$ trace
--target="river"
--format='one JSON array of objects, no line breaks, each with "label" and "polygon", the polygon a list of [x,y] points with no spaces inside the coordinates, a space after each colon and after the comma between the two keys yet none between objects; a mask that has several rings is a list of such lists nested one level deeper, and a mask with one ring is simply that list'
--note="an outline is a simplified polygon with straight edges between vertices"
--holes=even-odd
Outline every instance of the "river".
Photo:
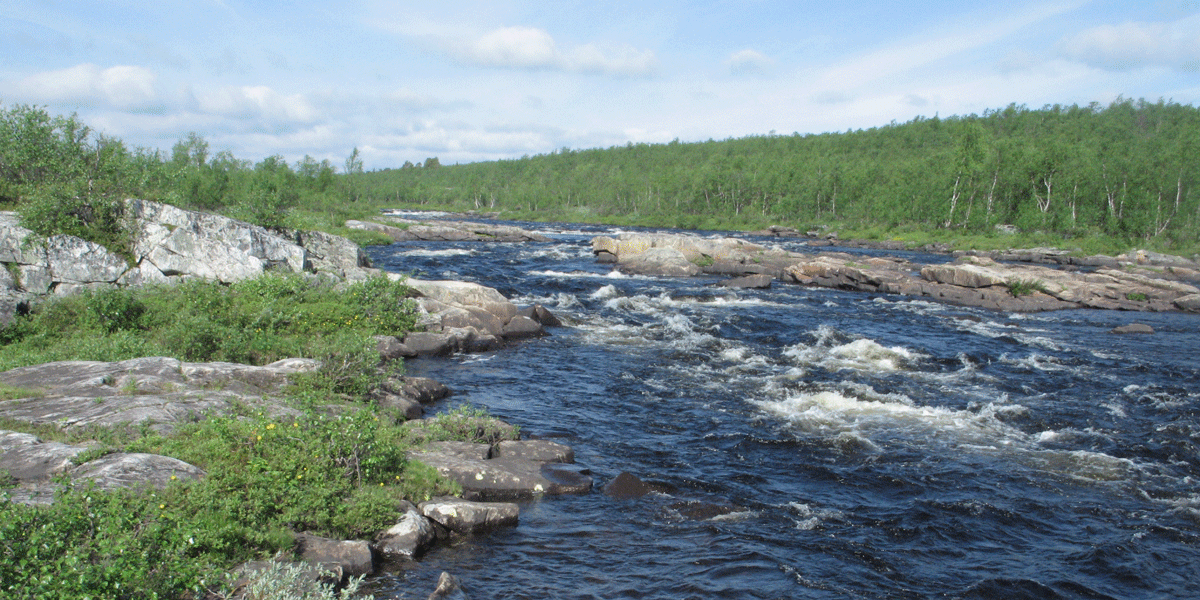
[{"label": "river", "polygon": [[[436,378],[456,391],[437,411],[469,403],[521,427],[524,437],[553,439],[574,447],[577,463],[590,469],[598,488],[588,495],[551,497],[521,504],[520,525],[436,548],[414,563],[373,581],[376,598],[424,598],[443,570],[457,575],[471,598],[605,599],[760,598],[837,599],[995,598],[999,599],[1200,598],[1200,315],[1082,310],[1014,315],[908,298],[778,284],[765,291],[714,288],[715,277],[680,279],[624,276],[592,258],[590,239],[613,229],[569,224],[521,224],[552,238],[551,243],[398,243],[368,251],[377,267],[430,279],[460,279],[494,287],[520,305],[542,303],[566,323],[549,336],[516,343],[495,352],[408,361],[408,374]],[[601,493],[602,486],[625,471],[663,490],[638,499],[616,499]],[[1115,335],[1110,329],[1133,322],[1151,325],[1154,335]],[[749,237],[753,241],[803,252],[799,243]],[[944,261],[945,257],[906,254],[919,260]]]}]

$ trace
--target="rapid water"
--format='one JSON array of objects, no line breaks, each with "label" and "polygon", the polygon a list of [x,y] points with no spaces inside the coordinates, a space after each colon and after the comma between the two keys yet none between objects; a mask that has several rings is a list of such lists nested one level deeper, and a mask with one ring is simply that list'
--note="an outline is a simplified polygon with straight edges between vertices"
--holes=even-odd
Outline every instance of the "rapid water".
[{"label": "rapid water", "polygon": [[[914,299],[775,284],[769,291],[710,288],[717,278],[676,279],[623,276],[592,259],[590,239],[612,231],[590,226],[524,224],[553,238],[551,244],[399,243],[370,250],[376,266],[424,278],[471,280],[496,288],[519,304],[543,303],[567,324],[551,334],[490,353],[408,361],[408,374],[437,378],[456,392],[438,411],[469,402],[521,427],[525,437],[552,438],[574,447],[577,463],[590,468],[598,489],[589,495],[553,497],[521,504],[520,524],[442,547],[374,583],[377,598],[424,598],[442,570],[457,574],[471,598],[995,598],[999,599],[1200,598],[1200,316],[1082,310],[1034,314],[1005,314]],[[609,498],[599,488],[624,470],[665,490],[632,501]],[[1108,330],[1134,321],[1152,325],[1155,335],[1119,336]]]}]

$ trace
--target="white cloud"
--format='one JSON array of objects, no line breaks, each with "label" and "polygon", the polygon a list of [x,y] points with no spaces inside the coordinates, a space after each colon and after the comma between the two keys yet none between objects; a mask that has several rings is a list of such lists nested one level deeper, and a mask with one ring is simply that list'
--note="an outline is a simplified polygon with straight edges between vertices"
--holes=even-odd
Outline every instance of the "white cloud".
[{"label": "white cloud", "polygon": [[1129,22],[1118,25],[1105,25],[1094,28],[1062,40],[1059,47],[1065,56],[1095,67],[1116,71],[1124,71],[1149,66],[1162,66],[1189,71],[1200,70],[1200,16],[1173,22]]},{"label": "white cloud", "polygon": [[657,61],[653,52],[626,46],[611,47],[592,44],[587,44],[566,50],[560,49],[551,35],[542,29],[527,27],[506,27],[488,32],[466,44],[447,44],[451,48],[462,47],[454,52],[463,61],[480,66],[519,69],[543,70],[554,70],[622,76],[644,76],[652,74],[656,68]]},{"label": "white cloud", "polygon": [[284,95],[266,86],[232,86],[194,93],[194,108],[202,113],[237,119],[264,120],[275,123],[310,123],[322,116],[302,94]]},{"label": "white cloud", "polygon": [[731,55],[725,62],[725,64],[733,75],[757,75],[769,73],[774,65],[774,61],[768,57],[757,51],[750,49],[745,49]]},{"label": "white cloud", "polygon": [[109,106],[122,109],[146,108],[157,103],[158,97],[155,87],[155,74],[149,70],[138,66],[116,66],[104,69],[94,64],[87,63],[64,69],[33,74],[16,83],[13,90],[17,96],[32,99],[37,102],[63,103],[90,106]]}]

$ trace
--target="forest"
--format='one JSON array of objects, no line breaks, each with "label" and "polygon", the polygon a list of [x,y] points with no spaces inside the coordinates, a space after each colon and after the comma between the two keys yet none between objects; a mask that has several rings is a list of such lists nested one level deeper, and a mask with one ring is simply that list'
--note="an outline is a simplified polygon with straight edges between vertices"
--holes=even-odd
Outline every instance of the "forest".
[{"label": "forest", "polygon": [[0,207],[19,211],[26,226],[42,234],[71,233],[111,246],[121,244],[120,199],[134,196],[224,214],[265,226],[319,229],[353,237],[361,243],[385,241],[343,227],[344,220],[368,218],[387,206],[498,213],[504,218],[722,230],[753,230],[774,226],[868,238],[950,242],[961,247],[1032,243],[1118,252],[1137,246],[1181,253],[1200,253],[1200,108],[1171,102],[1120,99],[1108,105],[1027,107],[1014,104],[977,115],[925,118],[840,133],[769,135],[693,143],[631,144],[601,149],[561,149],[545,154],[491,162],[444,165],[436,158],[366,173],[357,147],[340,165],[307,156],[291,165],[279,154],[253,162],[211,149],[195,132],[183,135],[169,152],[129,148],[120,140],[94,131],[74,116],[57,116],[33,106],[0,107]]},{"label": "forest", "polygon": [[924,118],[863,130],[818,134],[766,135],[697,143],[631,144],[603,149],[575,150],[565,148],[547,154],[493,162],[447,165],[432,161],[362,174],[354,184],[362,198],[371,203],[499,212],[507,217],[712,229],[749,230],[779,224],[804,231],[842,228],[867,237],[902,237],[917,231],[927,239],[997,237],[997,229],[1036,232],[1050,241],[1101,238],[1116,246],[1144,245],[1166,249],[1196,251],[1200,230],[1200,159],[1200,109],[1172,102],[1120,99],[1108,105],[1027,107],[1014,104],[978,115]]}]

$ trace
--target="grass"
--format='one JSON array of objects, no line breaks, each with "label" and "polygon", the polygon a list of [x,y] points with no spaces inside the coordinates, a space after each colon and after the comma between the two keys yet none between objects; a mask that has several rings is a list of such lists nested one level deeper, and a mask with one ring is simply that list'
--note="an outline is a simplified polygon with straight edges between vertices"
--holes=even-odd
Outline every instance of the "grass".
[{"label": "grass", "polygon": [[1021,297],[1032,294],[1035,292],[1047,293],[1047,289],[1041,280],[1031,279],[1014,279],[1007,282],[1008,292],[1015,297]]}]

